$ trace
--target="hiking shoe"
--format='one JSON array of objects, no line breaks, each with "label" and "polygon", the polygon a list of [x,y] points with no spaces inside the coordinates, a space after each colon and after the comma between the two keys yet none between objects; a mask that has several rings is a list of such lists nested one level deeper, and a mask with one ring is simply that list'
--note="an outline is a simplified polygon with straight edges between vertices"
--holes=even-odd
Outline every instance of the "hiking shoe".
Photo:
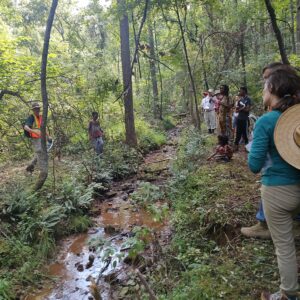
[{"label": "hiking shoe", "polygon": [[247,237],[252,237],[266,239],[271,239],[271,235],[266,222],[261,222],[259,221],[258,223],[250,227],[242,227],[241,230],[242,235],[246,236]]},{"label": "hiking shoe", "polygon": [[272,294],[271,294],[267,292],[263,292],[261,295],[261,300],[300,300],[298,292],[297,295],[287,295],[283,292],[279,291],[279,292]]}]

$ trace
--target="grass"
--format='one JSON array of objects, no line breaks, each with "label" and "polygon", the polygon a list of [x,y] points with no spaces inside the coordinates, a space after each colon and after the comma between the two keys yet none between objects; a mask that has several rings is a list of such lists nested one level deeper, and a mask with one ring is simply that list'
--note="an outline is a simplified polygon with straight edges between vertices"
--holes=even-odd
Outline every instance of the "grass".
[{"label": "grass", "polygon": [[[171,300],[178,299],[202,300],[209,299],[258,299],[262,290],[278,290],[279,280],[274,248],[270,240],[265,241],[245,238],[240,235],[240,227],[254,224],[256,211],[260,199],[258,177],[254,175],[248,170],[245,153],[238,153],[230,163],[207,162],[206,160],[216,142],[216,137],[202,135],[188,129],[182,136],[177,154],[177,158],[173,166],[173,177],[168,184],[167,191],[168,200],[171,204],[171,217],[170,221],[174,232],[171,244],[165,249],[158,266],[153,268],[147,276],[159,299]],[[165,265],[165,271],[161,273],[161,265]]]}]

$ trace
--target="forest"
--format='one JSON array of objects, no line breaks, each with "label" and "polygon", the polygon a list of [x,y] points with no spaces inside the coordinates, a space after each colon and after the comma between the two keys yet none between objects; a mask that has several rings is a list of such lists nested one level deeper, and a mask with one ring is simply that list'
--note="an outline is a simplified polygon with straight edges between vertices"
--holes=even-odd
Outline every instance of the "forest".
[{"label": "forest", "polygon": [[[230,97],[235,98],[245,86],[251,101],[251,114],[257,118],[265,112],[262,100],[264,84],[262,73],[265,66],[278,61],[300,69],[300,0],[26,0],[0,0],[0,299],[8,300],[71,299],[151,299],[171,300],[190,299],[259,299],[262,291],[277,291],[280,281],[274,246],[271,239],[246,238],[241,235],[241,227],[253,225],[260,198],[260,176],[252,173],[247,166],[247,153],[240,149],[227,164],[207,160],[217,144],[217,133],[207,127],[202,101],[211,89],[216,92],[221,86],[228,85]],[[28,125],[30,115],[39,132],[40,149],[35,148],[32,126]],[[97,125],[99,136],[93,136],[93,124]],[[40,112],[40,121],[34,116],[35,109]],[[93,112],[98,113],[98,119],[93,120]],[[101,144],[92,143],[100,138]]]}]

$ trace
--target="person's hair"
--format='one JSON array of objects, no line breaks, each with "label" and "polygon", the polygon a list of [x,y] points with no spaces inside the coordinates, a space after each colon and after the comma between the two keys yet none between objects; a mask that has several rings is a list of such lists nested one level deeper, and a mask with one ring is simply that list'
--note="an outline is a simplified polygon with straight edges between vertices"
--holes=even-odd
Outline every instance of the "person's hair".
[{"label": "person's hair", "polygon": [[282,112],[294,105],[300,103],[300,78],[294,70],[284,69],[286,70],[280,69],[281,70],[274,71],[268,78],[265,84],[267,88],[270,93],[276,96],[280,99],[278,103],[273,107],[274,110],[278,110]]},{"label": "person's hair", "polygon": [[241,85],[240,90],[243,90],[247,95],[248,91],[246,86],[242,86]]},{"label": "person's hair", "polygon": [[262,71],[262,73],[263,75],[266,70],[272,70],[270,71],[274,72],[278,70],[286,70],[291,72],[295,74],[297,74],[295,68],[288,64],[284,64],[281,62],[274,62],[265,66]]},{"label": "person's hair", "polygon": [[229,142],[228,136],[224,135],[218,135],[218,144],[222,146],[228,145],[228,140]]},{"label": "person's hair", "polygon": [[228,85],[224,84],[220,86],[223,87],[223,91],[224,89],[223,93],[225,96],[229,96],[229,89]]},{"label": "person's hair", "polygon": [[96,111],[92,112],[92,117],[95,118],[93,117],[98,117],[98,115],[99,117],[98,112],[94,112]]}]

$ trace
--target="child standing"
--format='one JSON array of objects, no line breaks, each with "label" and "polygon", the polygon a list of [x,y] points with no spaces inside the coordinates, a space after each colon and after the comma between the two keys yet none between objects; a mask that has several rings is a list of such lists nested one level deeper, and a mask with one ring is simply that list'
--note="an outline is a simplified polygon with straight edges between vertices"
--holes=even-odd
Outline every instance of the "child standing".
[{"label": "child standing", "polygon": [[104,145],[103,138],[103,131],[101,127],[100,126],[98,113],[96,112],[92,112],[92,119],[89,124],[88,130],[89,138],[96,153],[99,155],[103,153],[103,143]]}]

